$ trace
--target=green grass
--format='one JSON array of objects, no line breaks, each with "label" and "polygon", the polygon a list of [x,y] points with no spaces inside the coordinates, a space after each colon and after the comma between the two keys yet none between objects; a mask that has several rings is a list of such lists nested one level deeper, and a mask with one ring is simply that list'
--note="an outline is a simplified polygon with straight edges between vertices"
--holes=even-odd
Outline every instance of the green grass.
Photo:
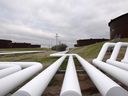
[{"label": "green grass", "polygon": [[48,48],[3,48],[5,49],[0,49],[0,51],[27,51],[40,50],[51,50]]},{"label": "green grass", "polygon": [[68,61],[68,57],[66,57],[66,58],[62,64],[61,63],[60,70],[66,70],[67,65]]},{"label": "green grass", "polygon": [[[45,51],[41,53],[37,53],[21,54],[5,55],[0,55],[0,59],[1,63],[3,61],[20,61],[35,62],[39,62],[43,64],[45,68],[50,65],[59,58],[51,57],[49,55],[54,52],[49,49],[45,48],[12,48],[14,49],[10,48],[12,49],[0,49],[0,51],[19,51],[34,50],[43,50]],[[90,61],[95,58],[96,58],[99,52],[102,47],[102,45],[106,42],[102,42],[98,43],[86,46],[75,48],[70,49],[69,53],[74,53],[78,54],[87,60]],[[128,42],[128,38],[123,38],[125,39],[117,39],[109,41],[110,42],[118,42],[116,41],[124,42]],[[118,59],[121,59],[123,56],[125,52],[125,47],[124,49],[122,48],[118,57]],[[62,65],[60,69],[66,69],[66,67],[68,59],[66,59]],[[74,60],[76,65],[79,65],[77,60],[75,58]]]},{"label": "green grass", "polygon": [[69,53],[74,53],[78,54],[84,58],[95,58],[98,54],[100,50],[101,46],[102,48],[103,43],[102,41],[102,43],[98,43],[86,46],[76,48],[72,49]]},{"label": "green grass", "polygon": [[44,69],[45,68],[50,65],[56,60],[59,58],[50,57],[49,55],[54,52],[52,51],[44,51],[46,52],[39,53],[35,53],[23,54],[19,54],[5,55],[0,55],[0,61],[3,62],[13,62],[17,61],[28,62],[39,62],[43,64],[44,65]]},{"label": "green grass", "polygon": [[[75,48],[70,50],[69,53],[74,53],[78,54],[84,58],[90,60],[88,61],[92,60],[92,59],[97,57],[98,53],[99,53],[101,48],[102,48],[102,45],[106,42],[101,42],[99,43],[98,43],[86,46],[80,47]],[[115,39],[107,42],[128,42],[128,38],[123,38],[125,39]],[[122,50],[121,51],[118,57],[121,58],[124,54],[125,50],[124,49]]]}]

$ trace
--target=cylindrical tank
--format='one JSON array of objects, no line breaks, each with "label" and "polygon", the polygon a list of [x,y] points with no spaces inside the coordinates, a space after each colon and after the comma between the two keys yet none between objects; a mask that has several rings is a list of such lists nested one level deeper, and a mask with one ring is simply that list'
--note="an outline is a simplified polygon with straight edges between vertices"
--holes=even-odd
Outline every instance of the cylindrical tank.
[{"label": "cylindrical tank", "polygon": [[117,38],[127,38],[128,36],[128,13],[123,15],[122,15],[116,18],[111,20],[108,25],[109,25],[110,29],[110,36],[111,34],[110,38],[112,39]]}]

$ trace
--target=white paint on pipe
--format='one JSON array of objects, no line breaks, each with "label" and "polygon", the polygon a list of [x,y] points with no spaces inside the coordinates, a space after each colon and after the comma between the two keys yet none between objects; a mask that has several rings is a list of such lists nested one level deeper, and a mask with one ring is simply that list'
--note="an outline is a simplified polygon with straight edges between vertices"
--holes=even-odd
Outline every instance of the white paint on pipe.
[{"label": "white paint on pipe", "polygon": [[[0,70],[5,69],[10,67],[14,67],[15,65],[16,64],[12,64],[1,62],[0,63]],[[18,65],[17,64],[17,66],[18,66]]]},{"label": "white paint on pipe", "polygon": [[124,42],[119,42],[117,43],[116,43],[112,53],[110,57],[110,60],[114,60],[115,61],[116,60],[118,55],[121,48],[122,47],[127,47],[128,45],[128,43]]},{"label": "white paint on pipe", "polygon": [[45,52],[43,51],[11,51],[13,52],[9,51],[11,52],[4,52],[0,53],[0,55],[4,55],[13,54],[19,54],[30,53],[34,53]]},{"label": "white paint on pipe", "polygon": [[11,96],[41,96],[44,91],[55,74],[59,68],[66,57],[67,56],[64,56],[59,59],[46,69],[33,79],[24,86],[21,88]]},{"label": "white paint on pipe", "polygon": [[0,78],[2,78],[6,76],[21,70],[23,67],[23,69],[34,65],[40,65],[40,63],[36,62],[0,62]]},{"label": "white paint on pipe", "polygon": [[94,59],[93,62],[93,64],[102,70],[107,73],[121,82],[127,86],[128,86],[128,71],[121,69],[112,65],[106,63],[98,60],[96,59]]},{"label": "white paint on pipe", "polygon": [[49,55],[52,57],[61,57],[65,55],[67,56],[74,55],[76,54],[56,54],[54,55]]},{"label": "white paint on pipe", "polygon": [[72,54],[71,56],[70,54],[67,67],[64,79],[61,91],[60,96],[82,96],[81,93],[81,92],[78,79],[75,66],[74,63]]},{"label": "white paint on pipe", "polygon": [[118,55],[121,48],[122,47],[127,47],[128,45],[128,43],[124,42],[120,42],[116,43],[116,44],[112,53],[110,57],[106,62],[110,64],[123,69],[128,71],[128,66],[124,63],[122,63],[118,61],[116,61]]},{"label": "white paint on pipe", "polygon": [[101,49],[99,53],[97,58],[95,59],[100,60],[102,61],[109,47],[114,47],[115,45],[115,43],[110,43],[108,42],[104,44]]},{"label": "white paint on pipe", "polygon": [[[0,62],[0,65],[3,64],[5,65],[3,66],[8,66],[17,65],[21,66],[23,69],[34,65],[43,65],[41,63],[35,62]],[[1,69],[2,66],[0,66]]]},{"label": "white paint on pipe", "polygon": [[61,57],[65,55],[66,54],[50,54],[50,57]]},{"label": "white paint on pipe", "polygon": [[128,71],[128,65],[124,63],[117,61],[113,61],[115,60],[108,59],[106,62],[110,64],[120,68]]},{"label": "white paint on pipe", "polygon": [[5,77],[1,79],[0,80],[0,96],[4,96],[17,87],[27,80],[32,76],[41,70],[43,66],[41,65],[43,64],[38,63],[34,64],[36,63],[32,64],[33,65],[29,67],[17,72]]},{"label": "white paint on pipe", "polygon": [[128,47],[127,47],[124,58],[121,60],[121,62],[126,63],[128,64]]},{"label": "white paint on pipe", "polygon": [[112,80],[96,68],[82,58],[78,55],[76,55],[77,58],[81,65],[82,65],[84,69],[87,73],[93,82],[96,86],[98,90],[99,90],[102,95],[103,96],[128,96],[128,92]]},{"label": "white paint on pipe", "polygon": [[[0,71],[0,79],[6,76],[21,70],[21,67],[18,65],[13,65],[9,66],[11,65],[8,66],[4,64],[2,64],[4,65],[0,64],[0,67],[5,69],[2,69]],[[7,68],[5,68],[5,67],[6,67]]]},{"label": "white paint on pipe", "polygon": [[65,55],[68,51],[68,50],[59,52],[55,53],[49,55],[52,57],[60,57]]}]

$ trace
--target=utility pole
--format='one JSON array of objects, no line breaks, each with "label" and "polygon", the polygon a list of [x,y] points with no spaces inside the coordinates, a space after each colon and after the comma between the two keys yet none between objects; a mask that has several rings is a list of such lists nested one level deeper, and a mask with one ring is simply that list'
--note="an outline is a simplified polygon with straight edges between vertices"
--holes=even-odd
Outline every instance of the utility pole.
[{"label": "utility pole", "polygon": [[57,33],[56,34],[55,38],[56,36],[56,52],[57,50],[58,38],[59,37]]},{"label": "utility pole", "polygon": [[58,43],[58,38],[59,36],[56,32],[56,37],[55,35],[56,39],[56,46]]}]

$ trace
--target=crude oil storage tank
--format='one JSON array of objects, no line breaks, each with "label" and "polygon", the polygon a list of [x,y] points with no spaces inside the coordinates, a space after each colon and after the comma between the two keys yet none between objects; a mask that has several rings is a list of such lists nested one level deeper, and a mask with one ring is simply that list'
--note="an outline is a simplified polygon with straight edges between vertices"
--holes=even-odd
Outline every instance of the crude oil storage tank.
[{"label": "crude oil storage tank", "polygon": [[108,25],[109,25],[110,29],[110,37],[111,39],[118,38],[128,38],[128,13],[123,15],[122,15],[116,18],[111,20]]}]

